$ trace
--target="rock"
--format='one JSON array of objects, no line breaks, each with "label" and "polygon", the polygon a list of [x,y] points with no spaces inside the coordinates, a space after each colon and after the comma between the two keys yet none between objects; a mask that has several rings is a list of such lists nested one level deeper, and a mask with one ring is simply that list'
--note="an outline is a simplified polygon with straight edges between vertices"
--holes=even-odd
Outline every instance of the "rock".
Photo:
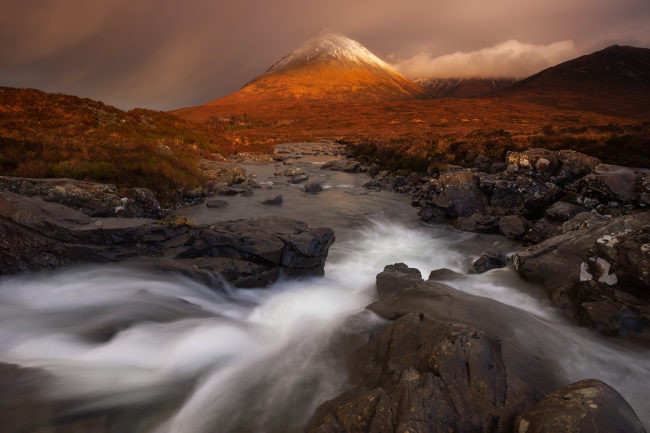
[{"label": "rock", "polygon": [[364,373],[357,387],[344,393],[320,406],[306,428],[306,432],[371,432],[394,433],[398,432],[479,431],[510,432],[515,415],[522,409],[541,398],[542,392],[526,381],[512,365],[512,358],[500,341],[471,326],[433,322],[422,314],[410,313],[403,316],[374,336],[362,350],[359,369]]},{"label": "rock", "polygon": [[492,269],[501,268],[505,267],[506,263],[505,257],[500,251],[496,250],[490,250],[485,253],[481,255],[478,259],[474,261],[470,270],[468,271],[471,273],[482,273]]},{"label": "rock", "polygon": [[583,207],[570,203],[559,201],[546,210],[545,214],[549,219],[562,222],[566,221],[572,218],[579,213],[587,210]]},{"label": "rock", "polygon": [[623,397],[615,390],[601,381],[592,379],[586,379],[561,388],[548,395],[542,400],[520,414],[515,421],[515,427],[513,431],[523,433],[553,433],[557,432],[598,433],[620,432],[633,433],[645,433],[645,429],[634,411]]},{"label": "rock", "polygon": [[72,208],[92,217],[112,217],[116,216],[134,218],[160,218],[162,214],[161,208],[153,193],[149,190],[144,188],[133,188],[125,190],[125,195],[121,197],[115,185],[104,184],[63,178],[51,179],[36,179],[0,176],[0,191],[5,191],[30,197],[37,197],[47,202],[58,203]]},{"label": "rock", "polygon": [[305,186],[305,191],[309,193],[316,194],[323,191],[323,187],[318,183],[310,183]]},{"label": "rock", "polygon": [[385,299],[399,294],[404,289],[413,286],[415,283],[423,281],[420,271],[414,268],[409,268],[404,262],[391,265],[387,265],[382,272],[376,276],[376,281],[377,291],[381,299]]},{"label": "rock", "polygon": [[561,233],[538,244],[519,251],[513,257],[513,265],[523,277],[541,283],[547,290],[554,303],[570,312],[580,323],[611,334],[636,337],[650,342],[650,304],[648,294],[650,281],[650,212],[644,212],[615,218],[609,218],[589,213],[581,213],[562,225]]},{"label": "rock", "polygon": [[338,159],[329,161],[320,166],[322,170],[343,171],[353,173],[357,173],[367,171],[367,168],[363,167],[356,161],[347,160],[343,159]]},{"label": "rock", "polygon": [[526,221],[522,217],[515,215],[511,215],[507,216],[504,216],[499,219],[498,227],[501,234],[508,238],[515,239],[521,239],[526,232]]},{"label": "rock", "polygon": [[582,178],[579,183],[579,201],[588,206],[599,203],[615,207],[619,204],[624,204],[644,208],[650,204],[650,170],[630,168],[613,165],[601,164],[596,167],[592,173]]},{"label": "rock", "polygon": [[206,207],[211,208],[220,208],[224,207],[228,205],[228,202],[223,200],[213,199],[209,199],[205,201]]},{"label": "rock", "polygon": [[487,215],[482,215],[478,213],[468,217],[457,217],[456,227],[460,230],[478,232],[495,232],[498,226],[499,218],[495,216]]},{"label": "rock", "polygon": [[270,217],[217,223],[210,225],[192,225],[182,217],[159,222],[149,219],[121,218],[93,218],[71,208],[59,204],[6,192],[0,193],[0,274],[55,267],[76,262],[102,262],[123,260],[130,257],[151,256],[164,258],[185,264],[189,263],[200,273],[223,276],[227,281],[242,287],[264,286],[276,280],[281,273],[290,276],[322,275],[327,252],[334,239],[333,231],[325,228],[310,229],[306,224],[288,219]]},{"label": "rock", "polygon": [[448,218],[467,217],[480,212],[486,205],[486,199],[479,187],[479,177],[475,172],[467,170],[461,170],[441,173],[438,179],[433,179],[420,193],[419,199],[426,201],[428,205],[437,208]]},{"label": "rock", "polygon": [[573,182],[592,172],[600,163],[600,160],[594,157],[570,150],[560,150],[556,152],[561,165],[555,176],[552,180],[555,184],[563,186]]},{"label": "rock", "polygon": [[274,173],[274,175],[279,176],[292,177],[301,174],[301,172],[299,168],[288,168],[278,172]]},{"label": "rock", "polygon": [[206,180],[213,183],[222,182],[229,184],[237,183],[241,179],[245,179],[246,175],[246,170],[242,167],[236,164],[228,162],[214,161],[202,159],[198,164],[199,168],[201,169]]},{"label": "rock", "polygon": [[570,150],[551,151],[546,149],[533,148],[520,152],[509,152],[505,155],[509,171],[513,172],[526,173],[530,175],[547,179],[557,185],[563,186],[573,182],[591,172],[600,163],[599,159]]},{"label": "rock", "polygon": [[524,239],[527,243],[531,244],[535,244],[543,241],[559,233],[561,222],[544,217],[536,222],[530,230],[525,236]]},{"label": "rock", "polygon": [[262,202],[262,204],[267,205],[282,205],[283,201],[283,199],[282,195],[277,195],[277,196],[267,199]]},{"label": "rock", "polygon": [[555,152],[546,149],[538,148],[533,148],[520,152],[509,151],[506,155],[506,164],[516,171],[528,172],[532,174],[541,173],[552,173],[559,165],[558,159]]},{"label": "rock", "polygon": [[309,176],[308,176],[304,174],[300,174],[291,178],[290,181],[292,184],[296,184],[304,182],[308,180],[309,180]]}]

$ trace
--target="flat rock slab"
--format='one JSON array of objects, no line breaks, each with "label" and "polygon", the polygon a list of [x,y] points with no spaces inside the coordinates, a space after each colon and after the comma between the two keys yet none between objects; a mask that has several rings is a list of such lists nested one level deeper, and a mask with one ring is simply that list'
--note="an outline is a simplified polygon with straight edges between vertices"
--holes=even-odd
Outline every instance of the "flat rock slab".
[{"label": "flat rock slab", "polygon": [[167,269],[186,268],[191,261],[193,268],[205,273],[219,274],[231,283],[245,287],[258,287],[267,285],[283,275],[296,276],[309,276],[322,275],[328,251],[334,240],[333,230],[326,228],[310,228],[304,223],[290,219],[270,217],[242,220],[195,226],[184,220],[172,219],[166,222],[142,218],[94,218],[67,206],[7,192],[0,193],[0,274],[9,274],[24,271],[51,268],[77,262],[106,262],[123,260],[131,257],[150,256],[179,261],[187,261],[185,265],[167,265]]}]

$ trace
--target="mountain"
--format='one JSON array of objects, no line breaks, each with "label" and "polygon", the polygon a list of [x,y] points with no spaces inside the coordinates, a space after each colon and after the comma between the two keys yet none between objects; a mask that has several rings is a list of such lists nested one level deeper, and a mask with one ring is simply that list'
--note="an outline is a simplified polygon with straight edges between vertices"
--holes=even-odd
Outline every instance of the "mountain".
[{"label": "mountain", "polygon": [[415,82],[423,88],[431,97],[438,98],[477,98],[489,96],[519,81],[514,78],[429,78],[415,80]]},{"label": "mountain", "polygon": [[502,92],[499,96],[521,98],[542,104],[563,108],[591,110],[608,114],[641,117],[650,105],[650,49],[615,45],[588,55],[583,56],[544,70],[517,83]]},{"label": "mountain", "polygon": [[289,103],[313,101],[322,102],[373,102],[427,98],[426,92],[419,86],[399,73],[392,67],[373,54],[359,43],[340,34],[325,31],[321,31],[274,64],[263,74],[252,80],[237,92],[199,107],[178,110],[179,114],[195,113],[200,119],[200,112],[208,111],[211,106],[228,104],[233,105],[245,105],[251,103]]},{"label": "mountain", "polygon": [[126,112],[94,100],[67,95],[48,93],[33,89],[0,87],[0,175],[27,177],[66,177],[84,180],[113,183],[121,187],[146,187],[152,189],[162,201],[173,200],[179,188],[192,188],[200,184],[202,174],[197,165],[199,158],[209,158],[215,153],[232,151],[230,142],[220,129],[178,118],[167,113],[141,109]]}]

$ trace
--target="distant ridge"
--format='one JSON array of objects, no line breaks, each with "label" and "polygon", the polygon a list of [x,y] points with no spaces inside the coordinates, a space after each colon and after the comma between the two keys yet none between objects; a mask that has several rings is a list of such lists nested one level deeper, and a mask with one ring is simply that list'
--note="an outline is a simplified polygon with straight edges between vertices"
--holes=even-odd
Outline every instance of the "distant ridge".
[{"label": "distant ridge", "polygon": [[423,88],[432,98],[477,98],[489,96],[512,85],[518,81],[516,78],[501,78],[432,78],[415,80],[415,82]]},{"label": "distant ridge", "polygon": [[186,116],[191,112],[191,117],[198,120],[209,117],[208,111],[211,106],[226,104],[239,105],[256,103],[334,102],[378,102],[428,98],[428,94],[419,86],[373,54],[359,43],[341,34],[327,31],[321,31],[294,50],[269,67],[265,73],[255,78],[235,93],[200,106],[177,110],[177,114]]},{"label": "distant ridge", "polygon": [[582,109],[610,114],[638,117],[640,110],[646,111],[650,105],[650,49],[613,45],[602,50],[573,59],[542,71],[518,82],[501,92],[499,96],[511,98],[525,98],[526,100],[561,108]]}]

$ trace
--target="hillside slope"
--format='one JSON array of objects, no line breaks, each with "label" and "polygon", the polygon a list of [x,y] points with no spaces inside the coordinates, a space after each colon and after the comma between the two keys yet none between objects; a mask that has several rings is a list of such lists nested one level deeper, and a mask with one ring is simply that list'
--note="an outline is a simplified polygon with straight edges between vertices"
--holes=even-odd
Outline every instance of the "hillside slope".
[{"label": "hillside slope", "polygon": [[173,200],[179,188],[192,188],[201,182],[201,173],[196,162],[219,152],[231,152],[231,145],[221,130],[175,117],[167,113],[138,109],[126,112],[99,102],[67,95],[46,93],[38,90],[0,87],[0,175],[28,177],[65,177],[116,184],[121,187],[147,187],[156,192],[163,201]]}]

